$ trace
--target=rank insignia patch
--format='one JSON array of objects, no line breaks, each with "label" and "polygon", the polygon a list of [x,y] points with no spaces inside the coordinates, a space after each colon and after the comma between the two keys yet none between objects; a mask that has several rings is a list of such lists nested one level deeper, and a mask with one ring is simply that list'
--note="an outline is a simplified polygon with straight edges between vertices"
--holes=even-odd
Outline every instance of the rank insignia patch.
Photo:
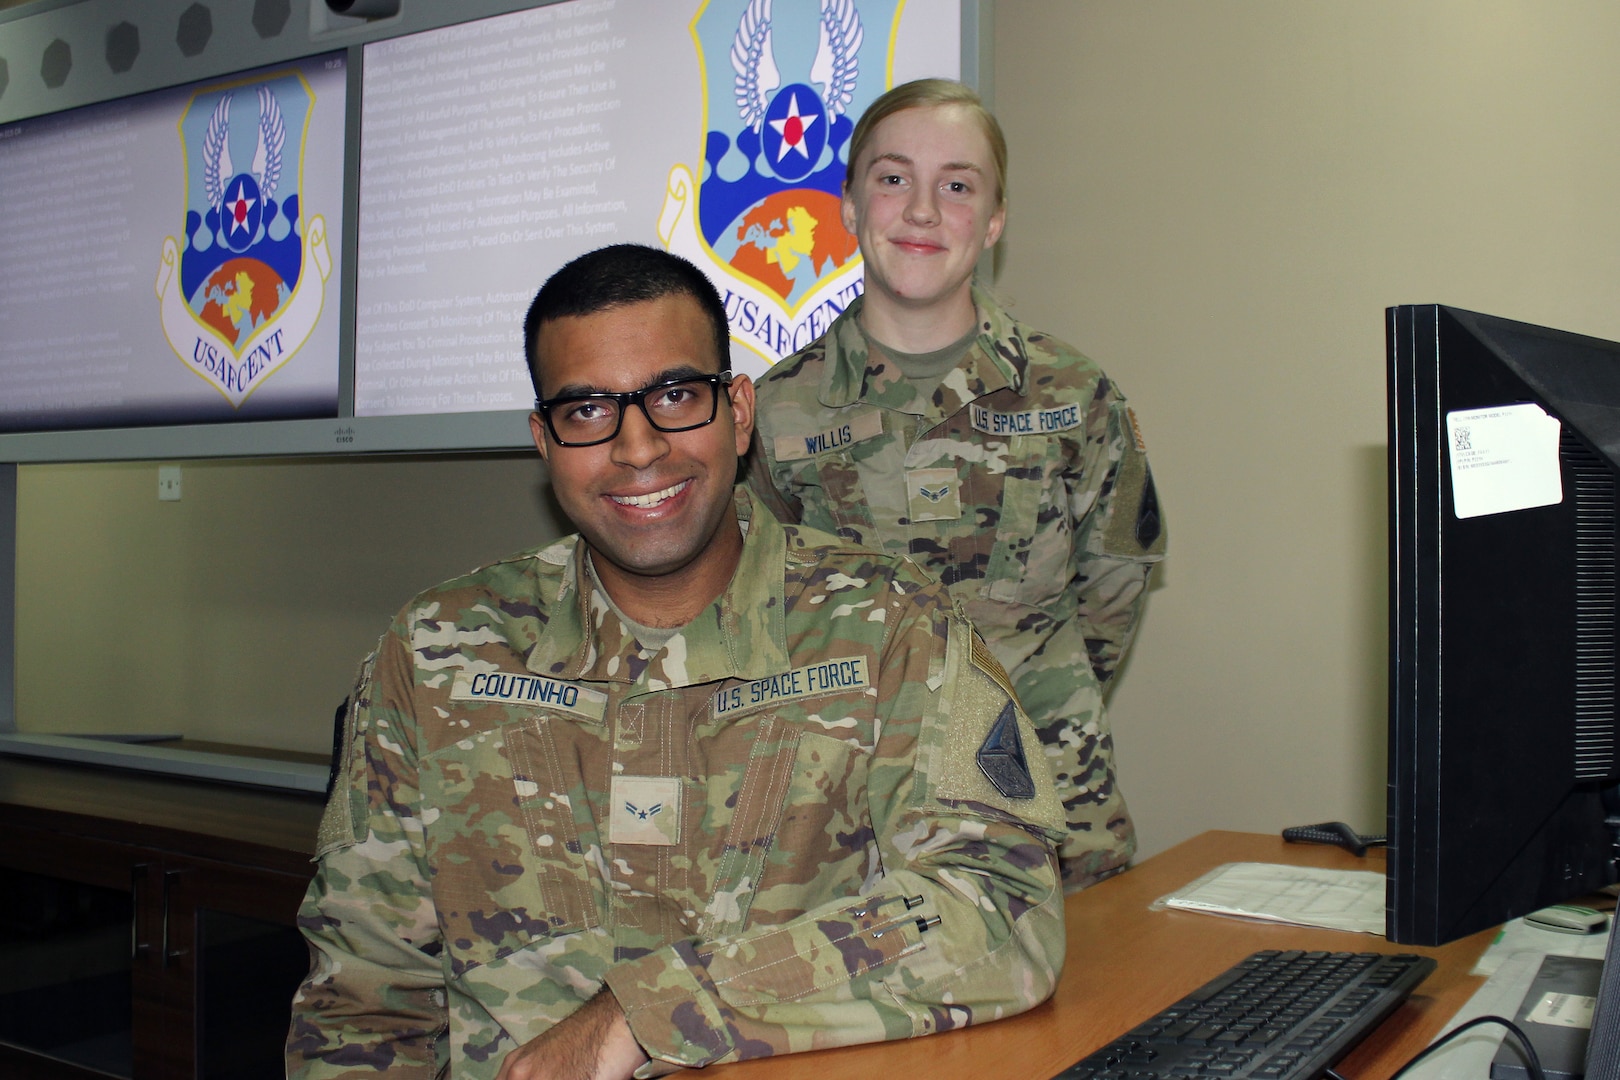
[{"label": "rank insignia patch", "polygon": [[681,790],[679,777],[620,776],[611,777],[611,795],[613,802],[609,819],[610,843],[656,846],[674,846],[680,842]]},{"label": "rank insignia patch", "polygon": [[912,521],[955,520],[961,517],[963,511],[960,493],[960,479],[956,470],[950,468],[908,469],[905,474],[908,499],[908,515]]}]

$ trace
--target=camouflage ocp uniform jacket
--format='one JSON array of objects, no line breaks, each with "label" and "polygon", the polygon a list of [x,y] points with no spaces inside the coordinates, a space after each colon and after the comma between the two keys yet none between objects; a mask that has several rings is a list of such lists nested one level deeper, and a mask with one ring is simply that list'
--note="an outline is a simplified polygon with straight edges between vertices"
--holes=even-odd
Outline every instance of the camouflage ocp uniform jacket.
[{"label": "camouflage ocp uniform jacket", "polygon": [[1018,766],[1033,731],[947,594],[905,561],[855,549],[816,531],[779,525],[738,490],[738,512],[751,517],[740,567],[725,594],[655,654],[642,649],[592,585],[576,538],[506,559],[417,597],[384,637],[350,714],[347,759],[323,820],[318,869],[299,917],[314,961],[295,999],[288,1054],[289,1077],[417,1076],[493,1077],[504,1055],[568,1015],[606,982],[652,1061],[642,1073],[946,1030],[1024,1011],[1050,995],[1063,961],[1064,933],[1054,847],[1063,819],[1044,769]]},{"label": "camouflage ocp uniform jacket", "polygon": [[1070,829],[1061,849],[1065,887],[1078,888],[1127,861],[1135,848],[1134,828],[1115,778],[1112,741],[1102,694],[1132,636],[1152,565],[1165,554],[1165,529],[1140,434],[1122,395],[1097,365],[1062,342],[1019,324],[976,290],[979,334],[928,401],[919,396],[896,364],[871,348],[856,321],[863,302],[857,298],[818,342],[774,366],[759,383],[758,431],[750,465],[750,485],[783,521],[801,522],[871,548],[911,557],[947,585],[1012,678],[1018,697],[1039,730]]}]

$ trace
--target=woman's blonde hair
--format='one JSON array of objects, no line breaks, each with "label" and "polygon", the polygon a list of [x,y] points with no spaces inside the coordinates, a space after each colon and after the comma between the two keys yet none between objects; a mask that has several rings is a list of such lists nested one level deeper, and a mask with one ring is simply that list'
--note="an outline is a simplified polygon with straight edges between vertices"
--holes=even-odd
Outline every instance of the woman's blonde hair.
[{"label": "woman's blonde hair", "polygon": [[846,190],[860,157],[877,125],[891,115],[913,108],[945,106],[963,106],[979,125],[991,148],[999,206],[1006,203],[1007,147],[1001,127],[973,89],[957,81],[938,78],[925,78],[901,84],[892,88],[873,101],[856,124],[850,141],[845,186]]}]

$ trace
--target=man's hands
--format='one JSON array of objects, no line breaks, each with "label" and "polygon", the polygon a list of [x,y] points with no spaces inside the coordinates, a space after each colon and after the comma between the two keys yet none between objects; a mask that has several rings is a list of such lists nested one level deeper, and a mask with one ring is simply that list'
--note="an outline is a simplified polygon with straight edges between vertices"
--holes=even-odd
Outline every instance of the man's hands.
[{"label": "man's hands", "polygon": [[631,1033],[621,1007],[605,986],[583,1006],[541,1035],[510,1052],[502,1063],[496,1080],[629,1080],[634,1070],[649,1059]]}]

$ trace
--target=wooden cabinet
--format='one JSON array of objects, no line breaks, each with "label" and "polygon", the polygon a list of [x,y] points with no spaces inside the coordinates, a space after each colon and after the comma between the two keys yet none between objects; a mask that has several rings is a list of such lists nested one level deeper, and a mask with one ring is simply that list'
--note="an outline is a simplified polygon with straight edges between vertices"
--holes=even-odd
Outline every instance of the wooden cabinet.
[{"label": "wooden cabinet", "polygon": [[141,1080],[229,1076],[234,1080],[283,1076],[280,1048],[288,1022],[291,993],[307,967],[307,953],[295,927],[296,910],[313,870],[311,859],[322,800],[317,797],[0,758],[0,872],[7,884],[0,906],[0,1076],[41,1078],[118,1076]]}]

